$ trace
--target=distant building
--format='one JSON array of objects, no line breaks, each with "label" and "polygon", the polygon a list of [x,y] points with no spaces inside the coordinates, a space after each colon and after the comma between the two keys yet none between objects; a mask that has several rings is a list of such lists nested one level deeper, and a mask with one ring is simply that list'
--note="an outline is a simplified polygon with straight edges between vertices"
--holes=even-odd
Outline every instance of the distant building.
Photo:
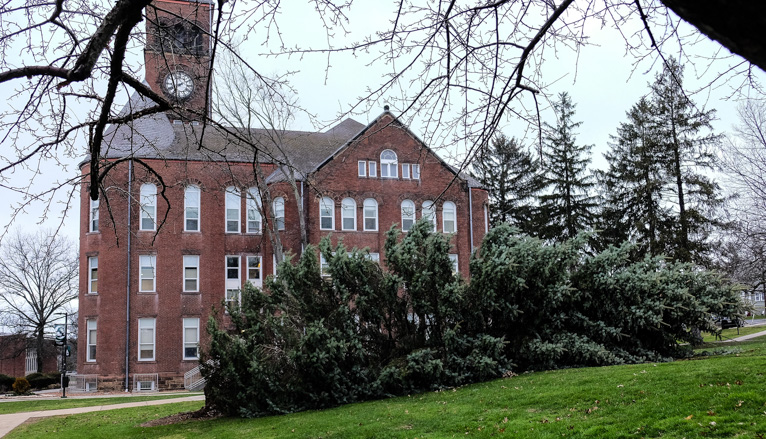
[{"label": "distant building", "polygon": [[[207,127],[203,135],[192,111],[175,114],[152,114],[108,130],[103,147],[104,166],[114,166],[104,180],[100,201],[91,201],[87,182],[81,187],[79,334],[78,374],[97,375],[100,389],[150,390],[182,387],[184,374],[199,365],[199,346],[206,343],[205,325],[213,307],[219,308],[222,300],[232,300],[246,281],[261,287],[265,276],[274,273],[276,259],[267,228],[277,228],[284,250],[300,255],[302,230],[313,245],[330,233],[334,244],[341,239],[347,247],[368,248],[373,258],[384,260],[385,233],[393,223],[407,230],[418,218],[430,218],[436,230],[452,236],[452,258],[456,270],[467,277],[470,254],[486,234],[488,192],[473,179],[457,173],[387,110],[366,126],[349,118],[326,132],[281,131],[277,142],[270,138],[273,132],[240,128],[227,132]],[[187,107],[204,113],[205,74],[209,65],[207,36],[211,5],[204,1],[154,0],[162,14],[147,17],[146,81],[154,91],[185,102]],[[126,108],[134,112],[150,105],[143,98],[133,97]],[[256,173],[261,172],[268,194],[258,190]],[[255,139],[258,149],[248,146],[242,138]],[[300,228],[300,211],[305,219],[305,228]],[[291,179],[287,161],[295,175]],[[83,162],[82,173],[90,172]]]},{"label": "distant building", "polygon": [[[7,375],[13,377],[24,377],[32,373],[37,372],[37,352],[34,346],[34,340],[29,338],[23,334],[12,334],[10,335],[0,335],[0,374]],[[43,361],[43,372],[57,372],[60,368],[60,355],[58,355],[56,346],[52,340],[46,340],[45,354]]]}]

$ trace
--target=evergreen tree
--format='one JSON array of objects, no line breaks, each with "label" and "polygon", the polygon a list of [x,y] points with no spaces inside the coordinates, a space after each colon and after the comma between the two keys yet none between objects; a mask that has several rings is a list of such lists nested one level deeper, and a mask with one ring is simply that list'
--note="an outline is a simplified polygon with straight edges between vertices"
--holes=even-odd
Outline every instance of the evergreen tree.
[{"label": "evergreen tree", "polygon": [[535,209],[535,197],[542,187],[542,178],[539,168],[539,162],[533,158],[527,149],[520,145],[517,139],[500,134],[484,149],[473,164],[473,174],[483,185],[489,189],[490,197],[490,223],[494,226],[504,223],[509,223],[525,233],[530,234],[535,232],[531,224]]},{"label": "evergreen tree", "polygon": [[590,161],[590,151],[593,145],[577,145],[575,129],[583,122],[574,122],[575,106],[565,91],[559,95],[559,100],[553,104],[558,120],[556,127],[545,124],[548,133],[544,140],[544,181],[546,193],[540,196],[540,208],[537,218],[541,238],[552,239],[560,242],[573,237],[579,232],[589,229],[593,223],[593,212],[597,204],[590,192],[595,184],[587,168]]},{"label": "evergreen tree", "polygon": [[666,251],[663,242],[667,241],[667,234],[670,228],[671,214],[662,202],[662,193],[666,178],[665,167],[670,155],[662,146],[657,127],[654,105],[647,98],[643,98],[626,113],[628,120],[620,124],[615,135],[611,137],[611,150],[604,154],[610,168],[598,173],[603,202],[599,225],[603,245],[617,245],[628,240],[637,244],[640,252],[658,256]]},{"label": "evergreen tree", "polygon": [[713,211],[722,204],[719,185],[707,176],[713,168],[714,157],[710,149],[721,137],[711,132],[711,122],[715,111],[699,111],[694,104],[687,96],[682,87],[683,68],[671,58],[662,73],[658,75],[651,87],[653,101],[655,108],[660,147],[669,153],[665,171],[669,177],[666,188],[673,198],[677,211],[677,226],[671,244],[674,250],[672,254],[677,260],[689,262],[703,262],[707,238],[712,228],[718,224]]}]

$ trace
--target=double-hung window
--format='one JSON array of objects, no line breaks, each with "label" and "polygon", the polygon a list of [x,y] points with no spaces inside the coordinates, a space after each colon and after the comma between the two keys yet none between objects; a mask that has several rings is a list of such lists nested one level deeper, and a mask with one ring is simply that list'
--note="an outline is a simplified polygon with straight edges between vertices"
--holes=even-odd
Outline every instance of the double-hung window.
[{"label": "double-hung window", "polygon": [[367,169],[367,162],[365,161],[358,161],[358,176],[361,177],[366,177],[367,173],[366,171]]},{"label": "double-hung window", "polygon": [[276,197],[273,201],[273,212],[275,224],[278,230],[285,230],[285,202],[284,198],[280,197]]},{"label": "double-hung window", "polygon": [[156,318],[138,318],[138,330],[139,352],[138,361],[154,361],[155,357],[155,332]]},{"label": "double-hung window", "polygon": [[199,292],[199,255],[183,255],[183,292]]},{"label": "double-hung window", "polygon": [[410,200],[404,200],[401,204],[401,225],[402,231],[406,232],[412,229],[415,220],[415,204]]},{"label": "double-hung window", "polygon": [[260,198],[260,194],[257,187],[252,187],[248,190],[246,202],[247,233],[261,233],[261,221],[262,219],[260,211],[261,203]]},{"label": "double-hung window", "polygon": [[382,152],[380,156],[381,170],[381,178],[398,178],[398,165],[397,156],[395,152],[391,150],[387,149]]},{"label": "double-hung window", "polygon": [[240,257],[235,255],[230,255],[225,257],[226,268],[225,287],[226,288],[225,297],[226,302],[239,302],[240,298],[239,294],[241,286],[240,277]]},{"label": "double-hung window", "polygon": [[87,328],[86,341],[87,344],[86,359],[87,362],[96,362],[97,336],[97,320],[93,319],[88,319],[86,324]]},{"label": "double-hung window", "polygon": [[332,199],[328,197],[324,197],[320,199],[320,230],[334,230],[334,203]]},{"label": "double-hung window", "polygon": [[376,200],[372,199],[366,199],[364,202],[364,207],[363,211],[364,219],[364,231],[378,231],[378,204]]},{"label": "double-hung window", "polygon": [[192,185],[185,187],[184,199],[185,205],[185,209],[184,213],[185,217],[184,226],[184,230],[196,232],[200,231],[200,191],[199,187]]},{"label": "double-hung window", "polygon": [[368,176],[372,178],[378,177],[377,176],[377,163],[374,161],[369,161],[368,164]]},{"label": "double-hung window", "polygon": [[183,318],[183,360],[195,360],[199,358],[198,352],[199,348],[199,318]]},{"label": "double-hung window", "polygon": [[139,292],[154,292],[156,287],[156,255],[139,255],[139,281]]},{"label": "double-hung window", "polygon": [[240,233],[240,206],[241,202],[239,190],[235,187],[226,187],[225,201],[226,219],[226,233]]},{"label": "double-hung window", "polygon": [[262,270],[261,256],[247,256],[246,260],[247,262],[246,271],[247,269],[247,274],[246,278],[253,286],[260,287],[262,286],[262,281],[261,268]]},{"label": "double-hung window", "polygon": [[456,254],[448,254],[449,258],[452,264],[452,270],[454,274],[455,274],[459,273],[458,262],[458,255]]},{"label": "double-hung window", "polygon": [[402,178],[405,179],[410,179],[410,164],[402,164]]},{"label": "double-hung window", "polygon": [[422,207],[422,218],[426,219],[430,223],[432,224],[432,230],[436,231],[436,216],[434,202],[429,200],[423,202]]},{"label": "double-hung window", "polygon": [[341,208],[342,224],[342,230],[356,230],[356,205],[355,201],[351,198],[346,198],[342,200]]},{"label": "double-hung window", "polygon": [[90,199],[90,211],[89,232],[99,232],[99,200],[94,200]]},{"label": "double-hung window", "polygon": [[88,257],[88,294],[98,294],[98,256],[93,257]]},{"label": "double-hung window", "polygon": [[456,233],[456,205],[452,202],[448,201],[443,204],[442,220],[443,224],[443,233]]},{"label": "double-hung window", "polygon": [[140,230],[153,231],[156,227],[156,202],[157,190],[155,185],[150,183],[141,184],[140,191]]},{"label": "double-hung window", "polygon": [[412,179],[419,180],[420,178],[420,165],[418,164],[412,164],[411,167],[412,175]]}]

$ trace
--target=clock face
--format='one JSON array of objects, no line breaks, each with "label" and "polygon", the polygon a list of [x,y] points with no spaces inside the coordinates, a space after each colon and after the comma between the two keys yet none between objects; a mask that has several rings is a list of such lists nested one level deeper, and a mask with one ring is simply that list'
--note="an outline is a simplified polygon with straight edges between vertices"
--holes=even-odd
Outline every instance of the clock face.
[{"label": "clock face", "polygon": [[192,94],[194,90],[194,82],[191,76],[187,73],[183,71],[177,70],[166,75],[163,84],[165,91],[171,96],[177,99],[182,100],[189,98]]}]

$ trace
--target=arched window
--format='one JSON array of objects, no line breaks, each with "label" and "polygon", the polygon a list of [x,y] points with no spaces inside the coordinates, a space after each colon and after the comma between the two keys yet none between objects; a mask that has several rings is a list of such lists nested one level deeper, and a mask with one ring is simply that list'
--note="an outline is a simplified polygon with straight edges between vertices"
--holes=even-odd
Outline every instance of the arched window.
[{"label": "arched window", "polygon": [[401,218],[402,222],[401,225],[402,231],[407,232],[411,229],[415,221],[415,204],[410,200],[404,200],[401,204]]},{"label": "arched window", "polygon": [[257,187],[252,187],[248,189],[246,201],[246,215],[247,219],[246,228],[247,233],[261,233],[261,221],[262,219],[260,211],[261,203],[260,194]]},{"label": "arched window", "polygon": [[391,150],[387,149],[382,152],[380,156],[381,168],[381,178],[398,178],[398,167],[397,156],[395,152]]},{"label": "arched window", "polygon": [[322,197],[319,204],[320,208],[320,230],[334,230],[334,203],[332,199],[328,197]]},{"label": "arched window", "polygon": [[443,233],[456,233],[456,205],[452,202],[448,201],[443,204],[443,212],[442,216],[443,224]]},{"label": "arched window", "polygon": [[150,183],[146,183],[140,186],[140,213],[141,217],[140,224],[140,230],[155,230],[156,224],[156,198],[157,190],[155,185]]},{"label": "arched window", "polygon": [[285,230],[285,202],[282,197],[278,197],[273,200],[273,211],[275,224],[278,230]]},{"label": "arched window", "polygon": [[240,191],[235,187],[231,186],[226,188],[225,202],[226,218],[226,233],[240,233],[240,212],[241,204]]},{"label": "arched window", "polygon": [[366,199],[364,202],[364,231],[378,231],[378,204],[376,200],[372,199]]},{"label": "arched window", "polygon": [[432,230],[436,231],[436,216],[434,202],[429,200],[423,202],[422,207],[422,217],[432,224],[433,227]]},{"label": "arched window", "polygon": [[185,217],[184,228],[185,231],[194,231],[196,232],[200,230],[200,225],[199,221],[200,217],[200,188],[194,185],[185,187],[184,200],[185,207],[184,212]]},{"label": "arched window", "polygon": [[356,205],[355,201],[351,198],[346,198],[342,200],[341,208],[342,220],[342,230],[356,230]]}]

